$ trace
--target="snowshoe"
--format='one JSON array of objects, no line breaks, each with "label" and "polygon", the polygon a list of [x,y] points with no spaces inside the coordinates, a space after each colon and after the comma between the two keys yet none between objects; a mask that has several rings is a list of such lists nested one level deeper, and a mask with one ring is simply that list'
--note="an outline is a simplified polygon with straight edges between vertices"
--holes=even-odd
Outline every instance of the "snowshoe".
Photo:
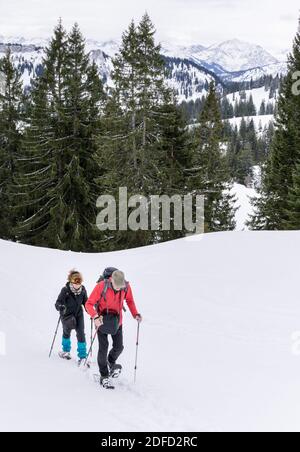
[{"label": "snowshoe", "polygon": [[100,380],[100,385],[105,389],[114,390],[115,388],[111,382],[110,378],[108,377],[101,377]]},{"label": "snowshoe", "polygon": [[111,365],[109,362],[108,364],[110,375],[111,378],[116,379],[119,377],[122,371],[122,366],[117,364],[115,364]]},{"label": "snowshoe", "polygon": [[85,362],[86,362],[86,365],[86,366],[89,370],[91,367],[91,363],[92,362],[88,361],[87,362],[86,361],[86,358],[82,358],[84,359],[78,359],[78,367],[81,367],[81,365],[85,365]]},{"label": "snowshoe", "polygon": [[70,360],[72,359],[70,353],[68,352],[64,352],[62,351],[58,353],[59,357],[62,359],[66,360]]}]

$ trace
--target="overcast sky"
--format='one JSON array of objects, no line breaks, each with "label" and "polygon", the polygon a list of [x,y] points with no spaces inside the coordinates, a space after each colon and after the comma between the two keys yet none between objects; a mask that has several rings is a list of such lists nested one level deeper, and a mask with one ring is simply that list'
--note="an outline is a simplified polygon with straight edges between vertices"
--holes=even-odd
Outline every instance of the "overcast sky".
[{"label": "overcast sky", "polygon": [[296,32],[300,5],[298,0],[287,0],[283,1],[275,0],[0,0],[1,9],[0,20],[0,35],[8,36],[41,37],[49,37],[59,17],[63,18],[65,26],[69,28],[76,20],[87,38],[93,38],[101,41],[118,38],[132,18],[139,19],[146,9],[156,25],[158,39],[162,41],[170,41],[176,43],[209,45],[229,39],[237,38],[262,45],[271,52],[289,48]]}]

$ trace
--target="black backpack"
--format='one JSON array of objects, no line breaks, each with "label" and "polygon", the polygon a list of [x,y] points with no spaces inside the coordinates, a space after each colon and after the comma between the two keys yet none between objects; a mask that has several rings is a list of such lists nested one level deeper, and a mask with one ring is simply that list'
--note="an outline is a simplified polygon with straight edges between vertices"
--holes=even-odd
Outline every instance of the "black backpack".
[{"label": "black backpack", "polygon": [[109,267],[105,269],[103,273],[99,278],[97,282],[98,283],[99,283],[105,280],[108,280],[112,275],[115,271],[118,271],[118,269],[113,267]]},{"label": "black backpack", "polygon": [[[106,294],[110,284],[109,280],[114,272],[117,271],[118,271],[118,269],[113,267],[109,267],[105,269],[103,273],[99,278],[97,282],[97,284],[102,283],[100,282],[105,281],[104,289],[103,290],[100,299],[100,301],[103,297],[105,301],[106,299]],[[126,282],[126,288],[124,289],[126,297],[128,290],[128,282]],[[125,307],[123,307],[124,312],[127,312]]]}]

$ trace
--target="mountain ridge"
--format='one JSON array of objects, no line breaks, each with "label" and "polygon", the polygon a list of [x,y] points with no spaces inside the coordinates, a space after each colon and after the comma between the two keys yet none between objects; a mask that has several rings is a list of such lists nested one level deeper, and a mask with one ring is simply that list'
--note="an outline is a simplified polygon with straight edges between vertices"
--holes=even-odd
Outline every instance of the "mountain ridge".
[{"label": "mountain ridge", "polygon": [[[178,95],[179,102],[199,99],[206,94],[208,85],[213,79],[217,85],[225,85],[229,83],[237,83],[250,82],[269,75],[275,77],[286,73],[286,63],[281,62],[259,46],[236,39],[225,41],[219,45],[215,44],[207,48],[201,45],[193,45],[188,47],[172,45],[167,47],[163,44],[161,52],[167,63],[169,76],[167,78],[169,85],[174,88]],[[44,50],[49,41],[38,38],[27,39],[20,37],[12,37],[6,38],[0,35],[0,56],[3,55],[9,44],[11,48],[14,64],[21,69],[23,82],[25,89],[29,89],[33,79],[41,74]],[[89,54],[92,61],[96,62],[103,81],[108,87],[113,86],[111,74],[113,68],[112,59],[120,47],[121,42],[117,40],[110,40],[102,42],[86,38],[86,50]],[[246,56],[241,63],[241,67],[252,66],[250,69],[228,70],[224,65],[233,69],[238,69],[233,60],[239,60],[239,54],[244,52],[249,47],[249,60]]]}]

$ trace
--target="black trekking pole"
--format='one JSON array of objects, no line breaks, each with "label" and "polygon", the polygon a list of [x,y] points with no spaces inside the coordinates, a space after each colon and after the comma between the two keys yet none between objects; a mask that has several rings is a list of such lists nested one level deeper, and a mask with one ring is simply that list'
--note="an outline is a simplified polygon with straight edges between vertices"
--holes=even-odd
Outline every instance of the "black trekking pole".
[{"label": "black trekking pole", "polygon": [[98,329],[96,329],[93,339],[92,339],[89,351],[84,363],[84,366],[86,366],[88,361],[88,359],[91,354],[92,348],[98,332]]},{"label": "black trekking pole", "polygon": [[[91,317],[91,331],[90,342],[92,345],[93,337],[93,320]],[[93,354],[93,351],[91,348],[91,358]]]},{"label": "black trekking pole", "polygon": [[53,350],[55,341],[57,336],[58,330],[61,320],[61,316],[60,315],[58,322],[54,337],[50,351],[49,356],[50,359]]},{"label": "black trekking pole", "polygon": [[140,323],[139,321],[138,323],[137,332],[136,349],[135,366],[134,383],[136,383],[137,367],[138,352],[139,342]]}]

